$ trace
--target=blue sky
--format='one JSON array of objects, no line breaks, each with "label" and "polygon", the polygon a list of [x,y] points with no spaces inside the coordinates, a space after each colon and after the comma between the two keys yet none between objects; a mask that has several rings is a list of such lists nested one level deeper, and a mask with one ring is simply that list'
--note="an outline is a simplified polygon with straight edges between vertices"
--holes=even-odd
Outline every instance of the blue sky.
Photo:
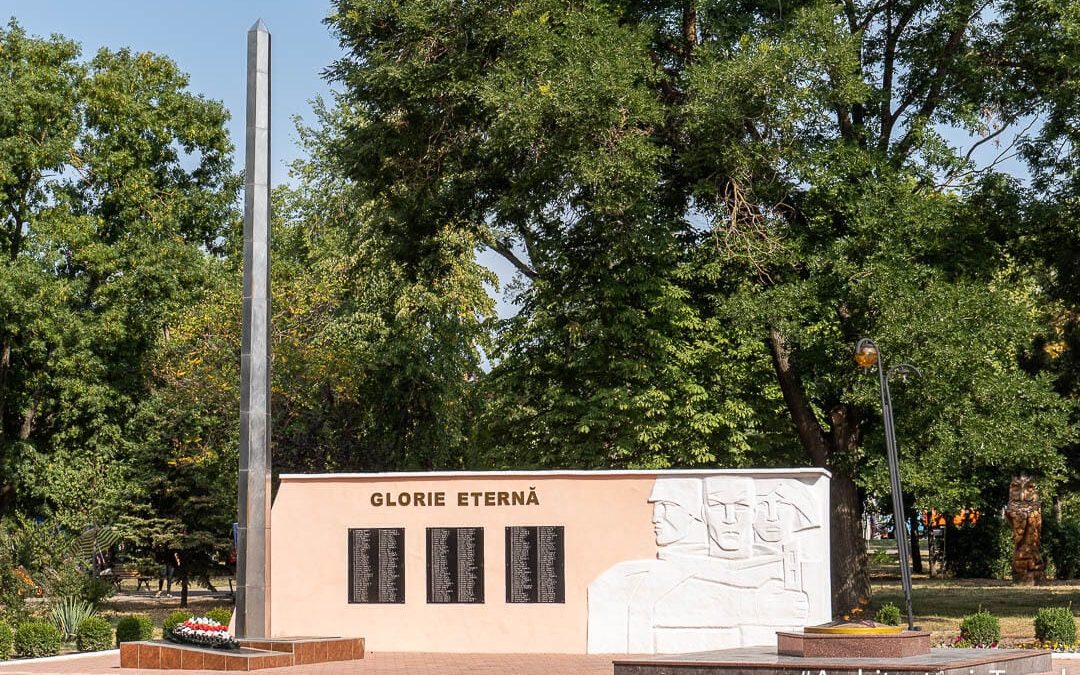
[{"label": "blue sky", "polygon": [[310,121],[309,101],[318,95],[328,96],[330,88],[321,73],[341,52],[336,40],[322,23],[330,7],[329,0],[9,0],[0,0],[0,16],[5,24],[12,15],[29,34],[46,36],[57,32],[82,44],[84,57],[92,56],[101,46],[116,49],[124,47],[167,55],[189,74],[191,91],[223,102],[233,115],[228,127],[241,160],[243,156],[243,132],[245,99],[246,31],[261,17],[272,33],[272,131],[274,135],[272,180],[277,184],[287,179],[287,164],[298,155],[292,116],[300,114]]}]

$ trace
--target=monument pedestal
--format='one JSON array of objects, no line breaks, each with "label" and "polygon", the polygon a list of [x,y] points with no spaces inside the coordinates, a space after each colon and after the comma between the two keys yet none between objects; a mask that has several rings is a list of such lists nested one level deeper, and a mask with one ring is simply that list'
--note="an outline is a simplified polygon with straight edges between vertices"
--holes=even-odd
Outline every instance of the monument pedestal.
[{"label": "monument pedestal", "polygon": [[903,658],[929,654],[931,650],[930,632],[906,631],[883,634],[830,634],[805,632],[777,632],[777,651],[779,655],[809,658],[814,657]]},{"label": "monument pedestal", "polygon": [[364,638],[302,638],[287,638],[240,640],[241,648],[229,650],[209,648],[164,641],[125,642],[120,644],[120,667],[147,670],[192,670],[249,671],[280,667],[362,659],[365,653]]},{"label": "monument pedestal", "polygon": [[832,674],[904,673],[928,675],[1028,675],[1051,673],[1051,652],[1044,650],[930,648],[930,633],[919,631],[884,632],[881,627],[861,628],[824,626],[807,628],[806,632],[777,632],[777,647],[751,647],[637,659],[615,659],[613,675],[804,675],[808,673]]}]

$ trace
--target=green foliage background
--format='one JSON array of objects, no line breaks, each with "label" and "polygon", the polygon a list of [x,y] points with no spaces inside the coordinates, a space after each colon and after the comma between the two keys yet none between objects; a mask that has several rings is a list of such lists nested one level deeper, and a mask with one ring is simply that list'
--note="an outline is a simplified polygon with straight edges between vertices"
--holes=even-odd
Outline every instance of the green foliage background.
[{"label": "green foliage background", "polygon": [[[888,493],[876,383],[850,363],[855,340],[872,336],[891,363],[914,362],[923,376],[893,385],[910,509],[999,509],[1014,473],[1035,474],[1047,502],[1078,487],[1077,408],[1078,110],[1080,20],[1075,3],[1043,0],[730,3],[717,0],[635,2],[336,0],[326,21],[342,45],[342,57],[326,71],[341,91],[297,129],[308,155],[273,195],[273,459],[276,471],[535,468],[645,468],[813,465],[832,470],[836,606],[850,609],[868,590],[860,541],[862,505]],[[145,565],[179,556],[181,584],[221,568],[235,517],[241,252],[238,186],[222,106],[187,90],[187,77],[162,55],[105,50],[87,59],[67,38],[32,38],[13,21],[0,31],[0,513],[11,547],[0,552],[0,593],[13,619],[30,593],[93,594],[82,586],[94,564],[67,544],[80,532],[110,531]],[[1004,141],[1028,166],[1025,181],[948,140],[963,131],[979,146]],[[485,250],[501,256],[517,273],[507,290],[476,257]],[[505,292],[518,309],[512,317],[496,317],[492,292]]]}]

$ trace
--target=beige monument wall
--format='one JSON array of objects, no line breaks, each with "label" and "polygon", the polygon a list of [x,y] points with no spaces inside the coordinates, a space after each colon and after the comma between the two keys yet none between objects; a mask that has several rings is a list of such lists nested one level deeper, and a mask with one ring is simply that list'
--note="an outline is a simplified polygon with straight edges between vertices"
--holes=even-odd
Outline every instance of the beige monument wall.
[{"label": "beige monument wall", "polygon": [[[428,473],[283,475],[272,509],[271,630],[273,636],[363,636],[373,651],[608,653],[672,652],[773,642],[773,631],[829,621],[828,526],[828,472],[815,469],[792,470]],[[482,603],[477,589],[448,593],[445,580],[428,587],[428,528],[483,528]],[[514,529],[516,555],[534,555],[512,572],[515,595],[533,602],[507,602],[507,528],[540,527],[541,531]],[[403,580],[384,579],[381,591],[362,574],[393,567],[398,558],[403,564]],[[549,575],[539,591],[520,586],[524,568]],[[378,532],[367,528],[403,528],[403,539],[384,542],[380,553]],[[463,569],[467,533],[459,534],[457,565]],[[476,580],[475,570],[459,569],[461,588]],[[527,542],[534,549],[522,554],[522,532],[538,537]],[[563,601],[550,581],[561,575]],[[561,562],[552,545],[562,535]],[[429,592],[445,602],[428,603]]]}]

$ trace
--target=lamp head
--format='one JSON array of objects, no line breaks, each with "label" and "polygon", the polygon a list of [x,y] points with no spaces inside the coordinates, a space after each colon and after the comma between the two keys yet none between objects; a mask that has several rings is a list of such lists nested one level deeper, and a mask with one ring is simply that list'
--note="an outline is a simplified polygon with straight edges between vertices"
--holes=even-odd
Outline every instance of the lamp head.
[{"label": "lamp head", "polygon": [[876,345],[867,338],[862,338],[856,346],[854,358],[859,367],[865,369],[869,369],[878,363],[879,357],[879,352]]}]

